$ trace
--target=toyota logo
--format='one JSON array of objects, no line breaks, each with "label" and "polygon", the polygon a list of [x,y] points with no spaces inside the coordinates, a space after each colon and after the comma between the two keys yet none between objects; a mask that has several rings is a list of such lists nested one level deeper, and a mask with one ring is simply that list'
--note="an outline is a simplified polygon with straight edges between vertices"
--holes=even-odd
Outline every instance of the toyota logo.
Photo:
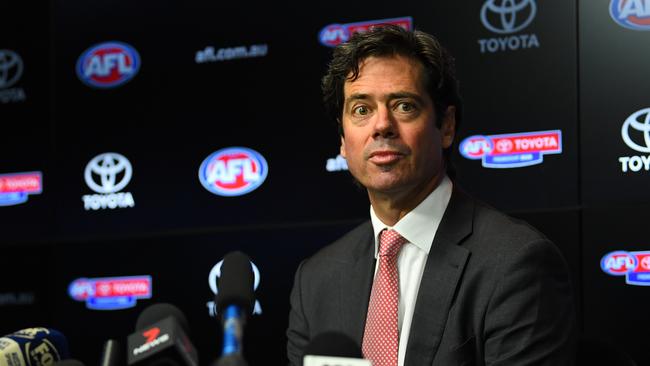
[{"label": "toyota logo", "polygon": [[18,54],[14,52],[9,50],[4,49],[0,51],[0,89],[4,89],[9,87],[15,84],[20,78],[22,74],[23,70],[23,64],[22,60]]},{"label": "toyota logo", "polygon": [[508,152],[512,150],[513,148],[513,142],[507,139],[502,139],[497,142],[496,146],[496,150],[500,152]]},{"label": "toyota logo", "polygon": [[122,155],[117,153],[109,152],[95,156],[86,166],[84,175],[86,183],[93,191],[102,194],[106,194],[118,192],[128,184],[132,176],[132,167],[129,161]]},{"label": "toyota logo", "polygon": [[[639,152],[650,153],[650,108],[646,108],[638,111],[629,116],[622,125],[621,132],[622,139],[630,148]],[[641,133],[643,140],[644,141],[640,144],[634,141],[630,136],[630,128]],[[638,137],[637,141],[641,139]]]},{"label": "toyota logo", "polygon": [[517,32],[527,27],[532,21],[536,14],[536,4],[534,0],[487,0],[481,8],[481,20],[484,26],[491,31],[500,34],[508,34]]}]

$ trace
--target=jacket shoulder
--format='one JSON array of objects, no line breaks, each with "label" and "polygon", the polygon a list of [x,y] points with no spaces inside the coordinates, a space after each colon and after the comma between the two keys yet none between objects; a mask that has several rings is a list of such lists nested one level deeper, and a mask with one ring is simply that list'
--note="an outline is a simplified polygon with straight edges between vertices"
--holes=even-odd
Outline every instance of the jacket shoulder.
[{"label": "jacket shoulder", "polygon": [[499,238],[506,241],[525,242],[537,241],[539,240],[548,241],[547,237],[537,229],[524,220],[516,218],[477,200],[474,218],[473,229],[474,233],[479,235]]},{"label": "jacket shoulder", "polygon": [[371,222],[369,220],[362,223],[345,234],[335,241],[322,248],[304,261],[304,265],[308,267],[320,263],[326,262],[330,264],[333,262],[342,263],[350,263],[355,261],[356,259],[372,250],[373,240],[373,231]]}]

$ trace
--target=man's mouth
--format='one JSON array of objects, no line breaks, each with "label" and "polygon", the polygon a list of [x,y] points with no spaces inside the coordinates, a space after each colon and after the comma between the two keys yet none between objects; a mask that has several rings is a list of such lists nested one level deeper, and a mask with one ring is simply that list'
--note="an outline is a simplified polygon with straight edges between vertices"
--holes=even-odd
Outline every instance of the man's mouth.
[{"label": "man's mouth", "polygon": [[369,156],[368,160],[373,163],[379,165],[391,164],[396,162],[405,155],[397,151],[389,150],[378,150],[372,152]]}]

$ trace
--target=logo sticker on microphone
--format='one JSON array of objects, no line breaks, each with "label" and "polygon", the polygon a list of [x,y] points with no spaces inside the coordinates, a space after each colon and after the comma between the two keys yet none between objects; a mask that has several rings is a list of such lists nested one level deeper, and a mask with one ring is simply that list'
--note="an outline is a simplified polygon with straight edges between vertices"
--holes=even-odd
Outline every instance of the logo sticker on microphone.
[{"label": "logo sticker on microphone", "polygon": [[[217,280],[221,275],[221,268],[223,264],[223,260],[221,260],[212,268],[209,274],[208,278],[208,282],[211,290],[215,295],[218,293]],[[257,266],[251,261],[251,266],[253,271],[254,279],[254,292],[259,287],[260,281],[260,272]],[[210,317],[216,317],[216,306],[214,301],[208,301],[206,305],[209,311]],[[262,315],[262,309],[260,304],[258,300],[256,300],[254,305],[253,314]]]},{"label": "logo sticker on microphone", "polygon": [[85,302],[88,309],[95,310],[116,310],[130,308],[135,306],[138,299],[148,299],[152,297],[152,280],[151,276],[129,276],[127,277],[85,278],[80,278],[75,280],[69,285],[68,292],[70,297],[76,301]]},{"label": "logo sticker on microphone", "polygon": [[608,274],[614,276],[625,276],[626,284],[630,285],[645,286],[650,286],[650,251],[639,251],[633,252],[619,251],[615,251],[607,254],[601,259],[600,266],[603,271]]},{"label": "logo sticker on microphone", "polygon": [[614,21],[623,27],[634,30],[641,31],[650,31],[650,0],[611,0],[609,9],[610,15]]},{"label": "logo sticker on microphone", "polygon": [[146,343],[150,343],[154,341],[158,336],[160,333],[160,328],[156,327],[154,327],[142,333],[143,335],[146,339]]},{"label": "logo sticker on microphone", "polygon": [[67,344],[64,336],[57,330],[45,328],[28,328],[20,330],[0,339],[0,351],[14,348],[17,352],[3,353],[6,357],[3,361],[3,365],[13,366],[24,365],[43,366],[56,364],[63,359],[69,359]]},{"label": "logo sticker on microphone", "polygon": [[131,80],[138,73],[140,66],[140,57],[137,51],[131,46],[125,43],[119,42],[106,42],[94,46],[84,51],[78,59],[76,69],[79,79],[88,86],[105,89],[119,86]]},{"label": "logo sticker on microphone", "polygon": [[372,366],[372,362],[370,360],[345,357],[328,356],[312,355],[304,355],[303,366]]},{"label": "logo sticker on microphone", "polygon": [[170,335],[166,333],[160,336],[161,330],[159,327],[154,327],[143,332],[142,335],[145,339],[145,343],[133,349],[132,353],[134,357],[140,354],[145,353],[158,346],[167,342],[171,339]]},{"label": "logo sticker on microphone", "polygon": [[544,155],[549,154],[560,154],[562,150],[561,130],[546,131],[482,136],[478,135],[467,137],[460,143],[459,148],[461,155],[468,159],[475,160],[482,160],[482,166],[488,168],[514,168],[530,166],[542,163]]},{"label": "logo sticker on microphone", "polygon": [[231,197],[232,196],[240,196],[251,192],[260,187],[265,180],[268,174],[268,165],[264,157],[258,152],[248,148],[240,147],[231,147],[216,151],[207,157],[201,164],[199,168],[199,179],[204,188],[215,195]]}]

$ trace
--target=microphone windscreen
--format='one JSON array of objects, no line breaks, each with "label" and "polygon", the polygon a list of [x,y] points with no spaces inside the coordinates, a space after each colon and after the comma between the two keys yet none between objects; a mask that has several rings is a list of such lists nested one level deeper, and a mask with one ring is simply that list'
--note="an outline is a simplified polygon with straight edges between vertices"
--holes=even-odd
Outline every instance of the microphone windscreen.
[{"label": "microphone windscreen", "polygon": [[357,343],[351,338],[343,333],[332,331],[327,331],[319,334],[313,337],[309,344],[305,347],[305,355],[332,356],[332,357],[363,358],[361,349]]},{"label": "microphone windscreen", "polygon": [[7,365],[21,366],[22,365],[42,365],[44,359],[52,363],[69,358],[68,344],[67,340],[63,334],[55,329],[39,327],[33,328],[26,328],[0,338],[0,365],[5,365],[3,361],[7,361]]},{"label": "microphone windscreen", "polygon": [[173,305],[168,303],[156,303],[145,308],[140,314],[137,320],[135,330],[136,332],[149,326],[163,319],[171,316],[178,322],[183,330],[188,336],[190,335],[189,324],[185,316],[180,309]]},{"label": "microphone windscreen", "polygon": [[223,314],[223,310],[230,305],[236,305],[241,307],[245,313],[250,313],[254,307],[255,300],[254,291],[254,276],[250,259],[247,255],[239,251],[235,251],[229,253],[224,257],[218,282],[218,291],[215,300],[218,313]]}]

